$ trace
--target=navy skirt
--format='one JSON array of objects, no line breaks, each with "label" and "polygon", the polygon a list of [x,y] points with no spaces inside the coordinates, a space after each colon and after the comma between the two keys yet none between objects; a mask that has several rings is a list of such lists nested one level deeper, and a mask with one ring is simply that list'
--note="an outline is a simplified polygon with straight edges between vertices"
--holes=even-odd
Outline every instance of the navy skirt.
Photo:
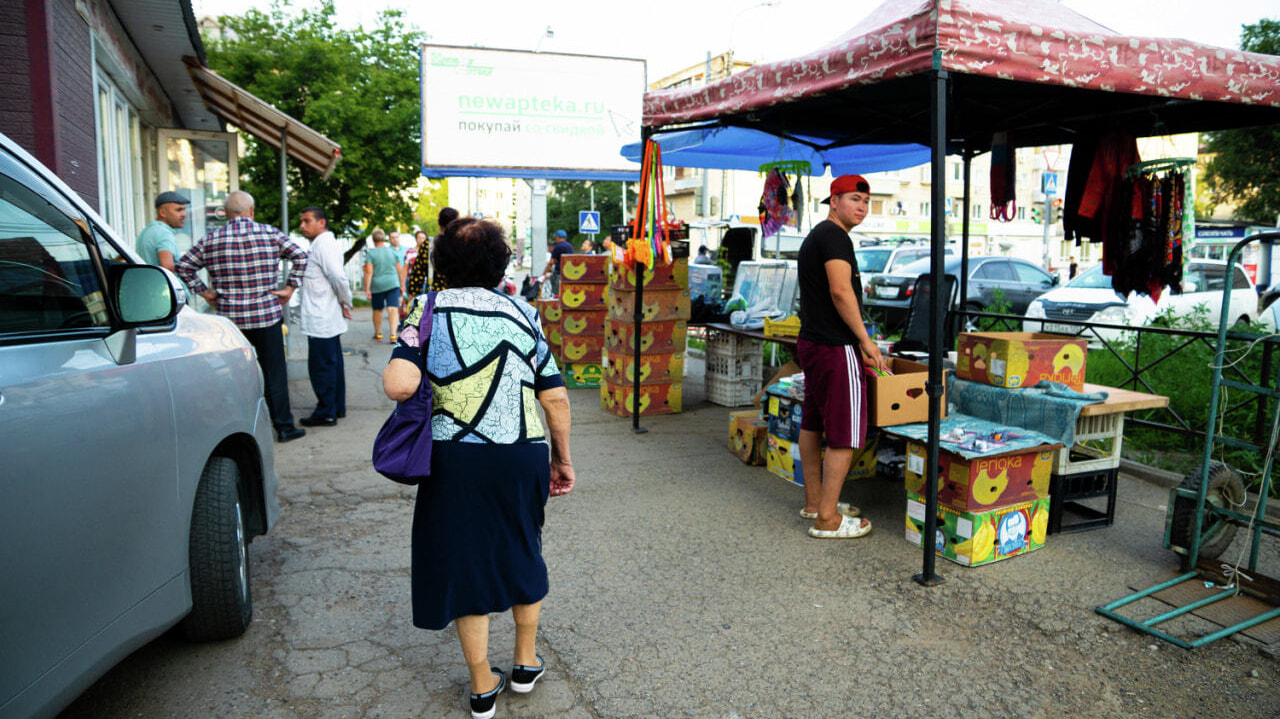
[{"label": "navy skirt", "polygon": [[541,530],[544,522],[544,508],[549,495],[549,451],[546,443],[498,445],[446,441],[433,444],[431,477],[418,486],[412,533],[412,587],[413,621],[416,627],[437,630],[447,627],[456,617],[502,612],[513,606],[541,601],[548,592],[548,572],[542,556]]}]

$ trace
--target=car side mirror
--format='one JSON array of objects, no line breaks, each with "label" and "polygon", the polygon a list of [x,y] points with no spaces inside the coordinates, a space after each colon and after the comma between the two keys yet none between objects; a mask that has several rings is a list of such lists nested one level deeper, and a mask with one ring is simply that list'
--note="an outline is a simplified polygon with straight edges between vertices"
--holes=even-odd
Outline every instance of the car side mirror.
[{"label": "car side mirror", "polygon": [[108,269],[112,298],[124,326],[131,327],[166,322],[172,319],[181,307],[168,275],[162,268],[148,265],[112,265]]}]

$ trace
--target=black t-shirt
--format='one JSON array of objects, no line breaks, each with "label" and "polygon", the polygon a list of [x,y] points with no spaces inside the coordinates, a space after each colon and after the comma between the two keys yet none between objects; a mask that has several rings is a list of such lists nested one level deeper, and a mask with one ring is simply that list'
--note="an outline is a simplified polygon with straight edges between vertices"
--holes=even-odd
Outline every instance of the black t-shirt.
[{"label": "black t-shirt", "polygon": [[863,305],[860,275],[852,241],[847,232],[831,220],[824,220],[812,228],[801,245],[798,256],[798,276],[801,302],[799,315],[801,322],[799,337],[819,344],[832,345],[857,345],[857,337],[840,316],[832,300],[825,263],[830,260],[843,260],[850,264],[853,289],[860,311]]},{"label": "black t-shirt", "polygon": [[574,254],[574,247],[567,240],[561,240],[554,245],[551,254],[551,259],[554,260],[554,272],[560,273],[561,257],[566,254]]}]

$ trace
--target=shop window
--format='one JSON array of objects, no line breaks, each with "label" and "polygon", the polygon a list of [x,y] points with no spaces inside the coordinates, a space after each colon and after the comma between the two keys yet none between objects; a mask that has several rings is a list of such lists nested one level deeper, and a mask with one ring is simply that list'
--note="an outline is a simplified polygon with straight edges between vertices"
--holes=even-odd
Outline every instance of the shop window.
[{"label": "shop window", "polygon": [[925,217],[931,217],[931,203],[927,201],[919,203],[919,212],[920,216]]},{"label": "shop window", "polygon": [[98,149],[99,212],[121,236],[134,238],[150,218],[146,211],[142,175],[141,125],[137,114],[117,88],[100,74],[97,85],[96,122]]},{"label": "shop window", "polygon": [[1018,220],[1027,220],[1026,210],[1025,206],[1018,206],[1016,215]]}]

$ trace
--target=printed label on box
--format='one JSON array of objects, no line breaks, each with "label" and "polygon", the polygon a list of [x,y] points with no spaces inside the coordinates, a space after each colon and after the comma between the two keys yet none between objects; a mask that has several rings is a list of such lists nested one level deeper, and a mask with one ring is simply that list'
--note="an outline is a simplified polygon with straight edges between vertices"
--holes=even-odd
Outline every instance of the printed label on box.
[{"label": "printed label on box", "polygon": [[924,474],[925,470],[925,459],[923,456],[909,455],[907,461],[907,468],[908,470],[917,474]]}]

